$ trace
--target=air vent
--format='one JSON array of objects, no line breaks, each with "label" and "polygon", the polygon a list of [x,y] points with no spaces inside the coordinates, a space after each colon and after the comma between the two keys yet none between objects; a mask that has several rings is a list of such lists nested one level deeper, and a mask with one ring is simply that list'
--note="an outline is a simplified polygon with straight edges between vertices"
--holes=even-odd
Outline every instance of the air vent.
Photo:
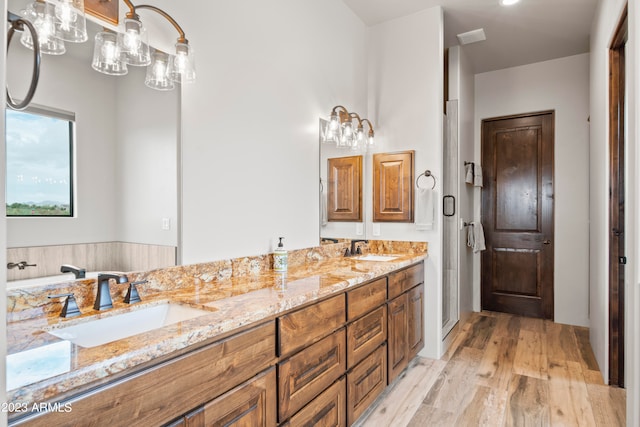
[{"label": "air vent", "polygon": [[478,29],[458,34],[457,37],[461,45],[465,45],[486,40],[486,38],[483,28]]}]

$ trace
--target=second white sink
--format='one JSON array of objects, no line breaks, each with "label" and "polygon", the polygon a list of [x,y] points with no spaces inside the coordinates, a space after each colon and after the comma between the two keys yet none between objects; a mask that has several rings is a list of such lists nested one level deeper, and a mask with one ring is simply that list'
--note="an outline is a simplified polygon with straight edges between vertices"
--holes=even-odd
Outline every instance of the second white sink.
[{"label": "second white sink", "polygon": [[62,328],[46,330],[48,333],[83,347],[94,347],[149,331],[211,313],[211,311],[198,309],[175,303],[165,303],[136,310]]}]

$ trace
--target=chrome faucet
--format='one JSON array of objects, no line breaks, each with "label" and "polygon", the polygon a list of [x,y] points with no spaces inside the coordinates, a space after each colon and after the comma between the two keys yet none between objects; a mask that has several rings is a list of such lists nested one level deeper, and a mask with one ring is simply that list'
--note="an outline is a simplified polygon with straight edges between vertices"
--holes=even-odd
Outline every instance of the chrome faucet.
[{"label": "chrome faucet", "polygon": [[94,303],[94,310],[105,310],[113,307],[109,286],[109,280],[114,279],[118,283],[124,283],[128,282],[128,277],[123,273],[100,273],[97,279],[98,285],[96,299]]},{"label": "chrome faucet", "polygon": [[63,264],[60,269],[61,274],[62,273],[73,273],[76,279],[86,278],[86,269],[82,269],[68,264]]}]

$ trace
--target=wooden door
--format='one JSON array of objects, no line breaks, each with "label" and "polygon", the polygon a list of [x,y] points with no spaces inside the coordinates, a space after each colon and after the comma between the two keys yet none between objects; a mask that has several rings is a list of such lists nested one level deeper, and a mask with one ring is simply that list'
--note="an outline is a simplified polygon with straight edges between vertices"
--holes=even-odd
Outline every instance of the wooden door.
[{"label": "wooden door", "polygon": [[482,252],[481,267],[482,309],[553,320],[553,250],[553,167],[554,115],[552,111],[525,115],[483,120],[482,125],[482,159],[484,186],[482,193],[482,220],[486,242],[486,250]]},{"label": "wooden door", "polygon": [[414,150],[396,153],[378,153],[373,155],[373,222],[413,222],[414,200]]},{"label": "wooden door", "polygon": [[362,221],[362,156],[350,156],[352,157],[331,158],[327,160],[328,186],[329,184],[327,199],[328,204],[327,215],[327,221],[351,222],[350,221],[358,222]]},{"label": "wooden door", "polygon": [[610,105],[609,109],[610,125],[610,190],[609,209],[610,213],[609,226],[609,378],[609,385],[624,386],[624,312],[625,298],[624,294],[625,280],[625,158],[625,96],[626,92],[625,75],[625,48],[628,36],[627,25],[627,10],[625,9],[609,51],[609,60],[610,76],[609,87]]}]

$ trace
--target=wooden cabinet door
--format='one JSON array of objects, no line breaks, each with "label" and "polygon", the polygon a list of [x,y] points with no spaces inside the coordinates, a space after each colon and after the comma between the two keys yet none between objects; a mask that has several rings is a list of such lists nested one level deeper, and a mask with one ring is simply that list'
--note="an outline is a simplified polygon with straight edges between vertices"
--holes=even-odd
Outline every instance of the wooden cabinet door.
[{"label": "wooden cabinet door", "polygon": [[407,294],[408,298],[408,325],[407,329],[408,349],[408,355],[409,361],[413,359],[424,346],[424,320],[423,316],[424,310],[424,283],[410,290]]},{"label": "wooden cabinet door", "polygon": [[406,292],[388,303],[388,383],[391,383],[402,371],[408,365],[409,359],[407,341],[408,298]]},{"label": "wooden cabinet door", "polygon": [[379,347],[347,374],[347,417],[348,425],[352,425],[366,410],[386,388],[387,384],[387,352],[384,345]]},{"label": "wooden cabinet door", "polygon": [[373,170],[374,174],[373,193],[373,222],[414,222],[414,181],[414,151],[407,151],[398,153],[378,153],[373,155]]},{"label": "wooden cabinet door", "polygon": [[277,399],[276,390],[276,378],[275,367],[270,369],[205,405],[204,410],[204,426],[260,427],[277,426],[276,416]]},{"label": "wooden cabinet door", "polygon": [[351,221],[358,222],[362,221],[362,156],[350,156],[352,157],[329,158],[327,168],[328,180],[327,201],[327,221],[333,221],[347,222]]}]

